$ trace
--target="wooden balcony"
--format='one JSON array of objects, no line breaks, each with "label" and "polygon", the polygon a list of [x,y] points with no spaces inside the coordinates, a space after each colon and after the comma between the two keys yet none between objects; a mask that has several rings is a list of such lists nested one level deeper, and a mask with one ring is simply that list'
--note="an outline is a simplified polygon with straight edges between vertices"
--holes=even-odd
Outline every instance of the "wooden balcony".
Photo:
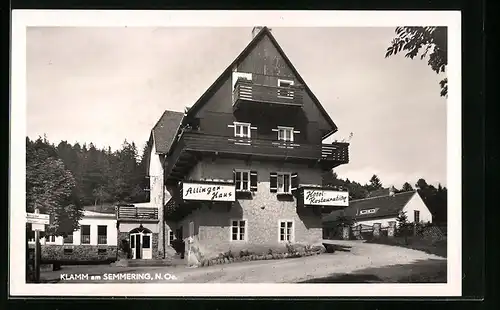
[{"label": "wooden balcony", "polygon": [[281,160],[289,162],[302,163],[306,163],[312,166],[318,165],[323,169],[330,169],[339,165],[348,163],[349,159],[348,148],[349,143],[318,144],[320,145],[308,144],[270,140],[250,139],[209,135],[194,131],[192,132],[184,132],[174,146],[174,151],[169,157],[167,166],[165,170],[166,182],[170,184],[174,184],[183,179],[203,156],[214,156],[230,158],[252,159],[265,160]]},{"label": "wooden balcony", "polygon": [[122,205],[117,207],[117,221],[138,221],[145,222],[149,221],[154,222],[158,221],[158,208],[142,207],[136,207],[132,205]]},{"label": "wooden balcony", "polygon": [[295,107],[302,108],[303,104],[303,88],[299,86],[281,87],[270,86],[255,84],[254,82],[243,79],[239,79],[236,83],[233,93],[233,109],[236,110],[243,105],[250,104],[254,105],[258,103],[278,106]]}]

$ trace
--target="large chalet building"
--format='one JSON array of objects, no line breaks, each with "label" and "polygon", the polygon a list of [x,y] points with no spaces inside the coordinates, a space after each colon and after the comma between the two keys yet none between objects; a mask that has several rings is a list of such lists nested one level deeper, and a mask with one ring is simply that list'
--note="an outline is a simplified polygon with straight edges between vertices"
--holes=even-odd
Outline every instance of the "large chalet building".
[{"label": "large chalet building", "polygon": [[349,193],[322,187],[322,173],[337,166],[348,163],[348,143],[322,144],[323,140],[336,132],[337,127],[280,47],[268,27],[255,27],[252,32],[253,39],[241,53],[199,99],[184,113],[166,111],[151,131],[150,141],[151,149],[149,160],[150,202],[145,206],[118,206],[118,238],[129,240],[135,258],[166,258],[173,252],[170,244],[174,238],[190,240],[191,249],[199,256],[210,257],[229,250],[236,252],[242,249],[284,247],[286,243],[319,244],[322,239],[322,215],[347,206]]}]

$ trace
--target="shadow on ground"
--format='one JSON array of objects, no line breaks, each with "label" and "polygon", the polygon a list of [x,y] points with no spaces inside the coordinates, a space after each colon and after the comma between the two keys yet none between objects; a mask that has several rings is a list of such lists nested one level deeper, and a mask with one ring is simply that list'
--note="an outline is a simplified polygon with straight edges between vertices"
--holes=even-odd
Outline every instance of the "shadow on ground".
[{"label": "shadow on ground", "polygon": [[410,264],[406,264],[394,265],[377,268],[367,268],[348,274],[335,273],[325,277],[306,280],[299,283],[447,283],[447,264],[446,260],[427,259],[429,260],[420,260]]}]

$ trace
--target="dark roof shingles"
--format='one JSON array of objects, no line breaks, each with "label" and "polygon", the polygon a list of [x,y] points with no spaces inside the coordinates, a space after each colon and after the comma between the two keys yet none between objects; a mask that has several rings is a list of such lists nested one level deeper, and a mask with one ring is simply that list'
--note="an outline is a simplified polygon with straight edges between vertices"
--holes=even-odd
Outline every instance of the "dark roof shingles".
[{"label": "dark roof shingles", "polygon": [[153,132],[154,138],[155,143],[156,153],[160,154],[164,154],[168,153],[173,142],[181,122],[184,116],[184,113],[166,110],[153,128]]},{"label": "dark roof shingles", "polygon": [[[388,195],[350,201],[349,206],[343,210],[333,212],[327,215],[323,219],[324,222],[328,222],[335,221],[339,216],[343,215],[356,218],[358,220],[363,220],[375,218],[380,218],[392,216],[397,216],[400,212],[413,196],[417,192],[413,191],[397,193],[393,196]],[[366,210],[368,209],[377,209],[376,213],[357,215],[359,210]]]}]

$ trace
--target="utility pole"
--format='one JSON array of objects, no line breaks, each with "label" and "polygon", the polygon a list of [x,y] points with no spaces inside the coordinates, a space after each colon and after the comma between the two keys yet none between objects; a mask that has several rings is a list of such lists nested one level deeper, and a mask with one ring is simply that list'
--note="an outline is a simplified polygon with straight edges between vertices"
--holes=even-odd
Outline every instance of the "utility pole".
[{"label": "utility pole", "polygon": [[[40,281],[40,261],[41,255],[40,236],[40,231],[37,229],[35,229],[35,241],[34,262],[34,279],[35,283],[39,283]],[[39,210],[37,207],[34,212],[35,214],[39,214]]]}]

